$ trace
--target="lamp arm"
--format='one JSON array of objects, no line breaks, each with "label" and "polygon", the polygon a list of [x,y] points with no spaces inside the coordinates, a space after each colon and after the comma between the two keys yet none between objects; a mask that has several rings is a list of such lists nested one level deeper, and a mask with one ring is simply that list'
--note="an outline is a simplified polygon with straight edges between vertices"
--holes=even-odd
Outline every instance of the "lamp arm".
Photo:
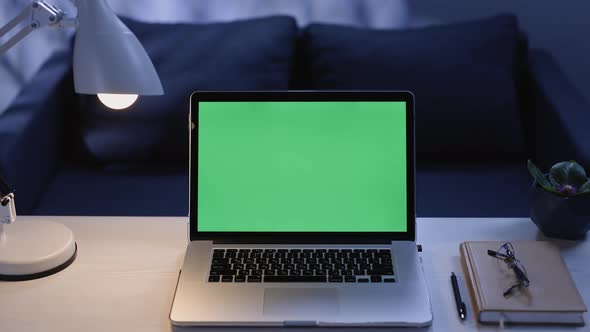
[{"label": "lamp arm", "polygon": [[13,223],[16,219],[16,210],[14,200],[14,191],[10,185],[0,176],[0,237],[2,234],[1,224],[8,224]]},{"label": "lamp arm", "polygon": [[61,28],[70,27],[76,27],[76,18],[66,18],[64,12],[58,8],[45,2],[44,0],[37,0],[32,2],[26,7],[13,19],[6,25],[0,29],[0,39],[22,22],[26,22],[27,26],[22,29],[18,32],[4,44],[0,44],[0,54],[3,54],[27,36],[31,32],[39,28],[48,26]]}]

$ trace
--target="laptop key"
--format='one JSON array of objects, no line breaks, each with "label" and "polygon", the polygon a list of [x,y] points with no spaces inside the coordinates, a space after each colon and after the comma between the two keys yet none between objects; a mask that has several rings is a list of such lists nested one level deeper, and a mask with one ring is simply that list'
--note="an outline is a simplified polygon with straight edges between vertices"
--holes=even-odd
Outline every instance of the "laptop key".
[{"label": "laptop key", "polygon": [[261,276],[263,273],[263,271],[261,270],[252,270],[251,273],[252,276]]},{"label": "laptop key", "polygon": [[393,268],[394,267],[390,264],[373,264],[372,269],[375,270],[392,270]]},{"label": "laptop key", "polygon": [[394,275],[393,271],[391,270],[387,270],[383,269],[385,270],[368,270],[367,273],[369,275]]},{"label": "laptop key", "polygon": [[273,276],[277,274],[277,271],[275,270],[268,269],[264,270],[264,275],[268,275]]},{"label": "laptop key", "polygon": [[245,282],[246,280],[246,276],[242,275],[237,275],[236,277],[235,275],[234,282]]},{"label": "laptop key", "polygon": [[219,282],[220,278],[220,276],[214,275],[210,275],[208,281],[211,282]]},{"label": "laptop key", "polygon": [[264,278],[264,282],[326,282],[326,277],[324,276],[265,276]]},{"label": "laptop key", "polygon": [[369,278],[359,278],[358,277],[357,282],[362,283],[367,283],[369,282]]},{"label": "laptop key", "polygon": [[233,280],[233,276],[231,275],[225,275],[221,277],[221,281],[224,282],[232,282]]},{"label": "laptop key", "polygon": [[278,270],[277,273],[278,276],[287,276],[289,275],[289,271],[287,270]]},{"label": "laptop key", "polygon": [[302,275],[309,276],[315,275],[314,274],[313,270],[303,270]]},{"label": "laptop key", "polygon": [[394,283],[395,281],[395,279],[393,278],[383,278],[383,282],[385,282]]},{"label": "laptop key", "polygon": [[352,276],[344,276],[344,281],[348,283],[349,283],[353,282],[352,283],[356,282],[356,277]]},{"label": "laptop key", "polygon": [[339,275],[337,276],[331,275],[333,276],[329,276],[328,279],[329,282],[343,282],[343,277]]},{"label": "laptop key", "polygon": [[382,277],[378,275],[372,275],[370,279],[371,279],[371,282],[378,283],[382,281]]},{"label": "laptop key", "polygon": [[260,276],[248,276],[247,281],[250,282],[260,282],[262,281],[262,277]]}]

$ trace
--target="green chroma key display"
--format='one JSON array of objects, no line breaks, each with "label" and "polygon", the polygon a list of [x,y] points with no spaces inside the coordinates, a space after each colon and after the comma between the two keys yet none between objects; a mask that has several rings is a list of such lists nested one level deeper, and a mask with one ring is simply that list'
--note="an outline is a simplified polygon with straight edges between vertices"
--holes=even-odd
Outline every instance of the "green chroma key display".
[{"label": "green chroma key display", "polygon": [[198,232],[406,232],[406,119],[405,102],[272,102],[199,102],[198,157]]}]

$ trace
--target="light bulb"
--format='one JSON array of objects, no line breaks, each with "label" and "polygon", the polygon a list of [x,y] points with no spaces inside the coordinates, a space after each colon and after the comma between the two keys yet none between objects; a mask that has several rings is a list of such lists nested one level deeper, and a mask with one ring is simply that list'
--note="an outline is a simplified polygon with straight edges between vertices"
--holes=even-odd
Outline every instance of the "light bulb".
[{"label": "light bulb", "polygon": [[138,94],[97,94],[100,101],[106,106],[112,109],[121,110],[126,108],[132,105],[138,98]]}]

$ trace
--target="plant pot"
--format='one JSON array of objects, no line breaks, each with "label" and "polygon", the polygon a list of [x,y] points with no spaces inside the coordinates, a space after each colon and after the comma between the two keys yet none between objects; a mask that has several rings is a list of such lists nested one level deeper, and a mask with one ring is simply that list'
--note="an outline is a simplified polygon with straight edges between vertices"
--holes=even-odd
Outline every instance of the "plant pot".
[{"label": "plant pot", "polygon": [[549,237],[572,240],[582,239],[590,228],[590,195],[585,195],[569,197],[558,196],[543,189],[534,181],[531,187],[529,196],[530,214],[531,218],[543,234]]}]

